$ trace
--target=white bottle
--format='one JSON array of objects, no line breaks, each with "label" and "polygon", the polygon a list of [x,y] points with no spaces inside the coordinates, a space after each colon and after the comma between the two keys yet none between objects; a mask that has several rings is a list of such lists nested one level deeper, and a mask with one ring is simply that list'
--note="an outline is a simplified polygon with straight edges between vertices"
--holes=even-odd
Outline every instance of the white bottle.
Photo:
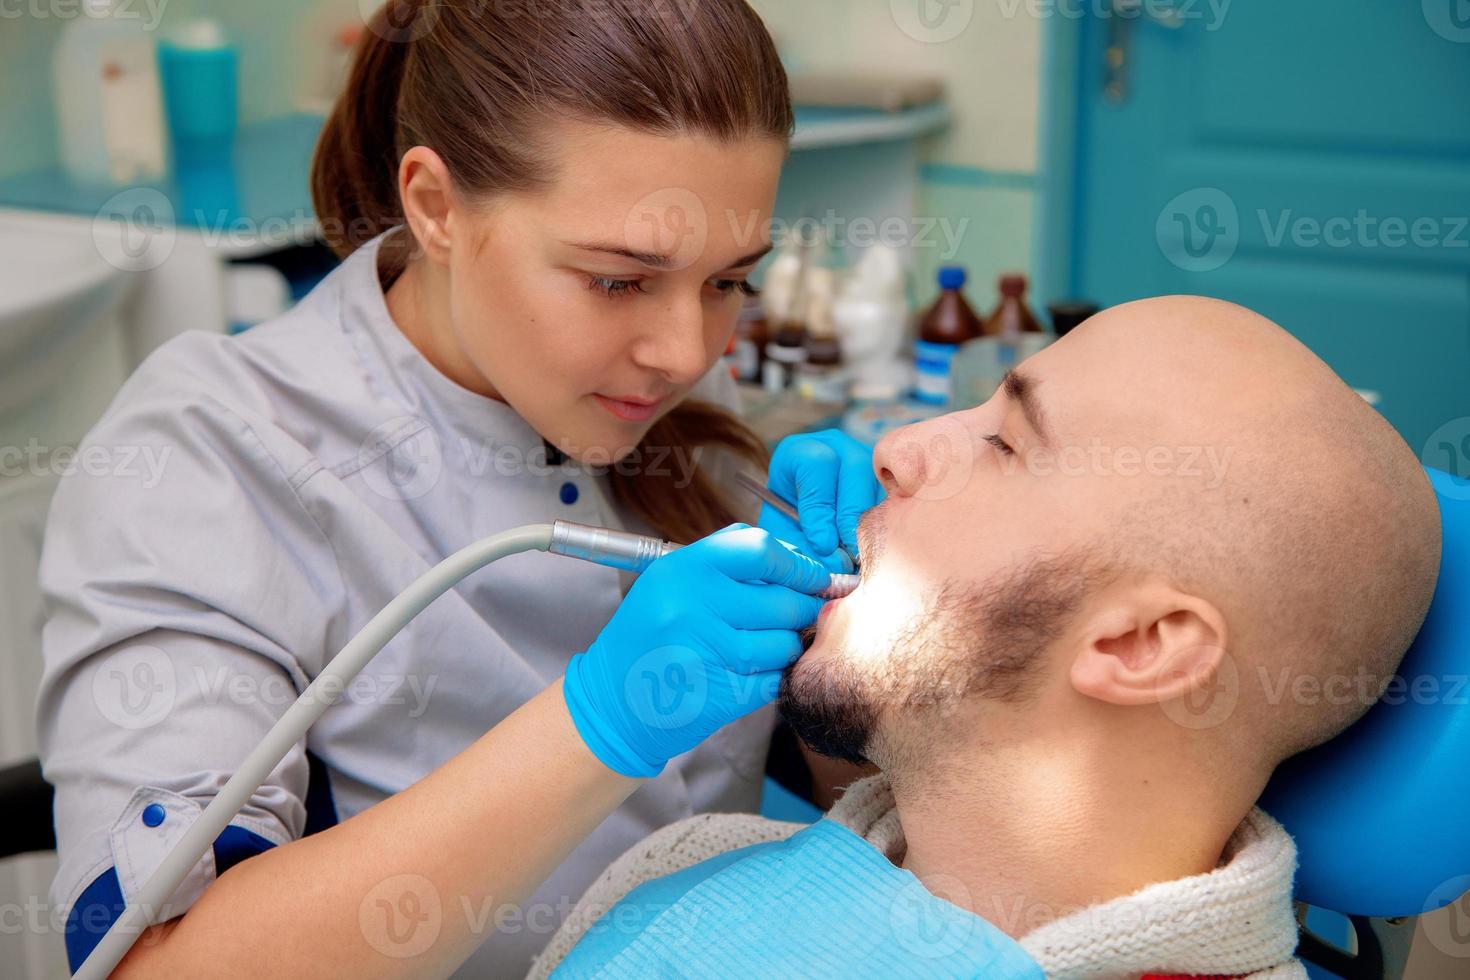
[{"label": "white bottle", "polygon": [[83,0],[80,13],[62,32],[54,57],[55,88],[62,167],[75,182],[98,185],[136,184],[160,180],[167,170],[166,137],[155,45],[142,18],[125,10],[120,0]]}]

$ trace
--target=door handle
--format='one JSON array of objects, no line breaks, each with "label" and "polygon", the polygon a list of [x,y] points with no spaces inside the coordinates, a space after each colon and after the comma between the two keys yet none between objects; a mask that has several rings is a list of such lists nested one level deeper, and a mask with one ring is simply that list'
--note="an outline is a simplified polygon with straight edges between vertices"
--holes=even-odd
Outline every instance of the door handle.
[{"label": "door handle", "polygon": [[1130,82],[1132,35],[1135,23],[1146,18],[1151,22],[1172,30],[1178,30],[1184,26],[1184,17],[1181,11],[1167,0],[1111,0],[1107,12],[1107,42],[1104,54],[1104,96],[1110,103],[1119,104],[1127,100]]}]

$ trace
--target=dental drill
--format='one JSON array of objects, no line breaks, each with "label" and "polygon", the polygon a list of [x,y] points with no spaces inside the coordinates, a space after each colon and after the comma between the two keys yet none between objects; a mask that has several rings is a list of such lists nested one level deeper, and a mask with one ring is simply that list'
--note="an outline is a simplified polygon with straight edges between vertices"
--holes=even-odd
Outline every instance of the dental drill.
[{"label": "dental drill", "polygon": [[[529,551],[545,551],[639,574],[656,560],[681,546],[653,537],[562,521],[551,524],[527,525],[487,537],[452,554],[411,583],[368,622],[326,665],[248,756],[168,854],[77,970],[75,980],[104,980],[127,953],[187,875],[289,751],[383,647],[432,602],[464,578],[500,558]],[[824,598],[840,598],[857,589],[858,575],[833,574],[828,588],[818,594]]]}]

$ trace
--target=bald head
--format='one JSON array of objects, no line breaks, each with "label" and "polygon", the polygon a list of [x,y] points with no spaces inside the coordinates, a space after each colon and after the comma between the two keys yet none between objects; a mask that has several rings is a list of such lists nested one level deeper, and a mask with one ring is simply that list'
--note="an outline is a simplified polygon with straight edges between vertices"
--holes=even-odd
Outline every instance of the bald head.
[{"label": "bald head", "polygon": [[[1437,576],[1440,536],[1436,498],[1417,459],[1386,422],[1301,343],[1265,318],[1232,304],[1196,297],[1164,297],[1111,308],[1027,360],[1004,388],[983,405],[908,427],[885,438],[874,457],[889,497],[863,519],[864,585],[825,619],[811,649],[793,668],[785,704],[807,740],[857,758],[873,743],[890,775],[933,772],[940,725],[949,733],[955,770],[973,765],[976,747],[1005,743],[1091,745],[1106,758],[1136,757],[1143,748],[1176,754],[1168,763],[1154,759],[1154,774],[1226,761],[1254,793],[1280,759],[1331,737],[1368,709],[1392,675],[1423,619]],[[1202,727],[1177,720],[1215,678],[1239,694],[1226,718]],[[1303,679],[1325,696],[1300,698]]]},{"label": "bald head", "polygon": [[[1365,712],[1391,677],[1423,620],[1436,581],[1440,546],[1438,502],[1417,458],[1387,422],[1304,345],[1270,320],[1232,303],[1177,295],[1125,304],[1100,314],[1065,340],[1071,351],[1118,386],[1110,408],[1128,417],[1141,437],[1161,444],[1214,446],[1219,471],[1193,478],[1176,474],[1147,484],[1120,508],[1116,543],[1127,561],[1169,570],[1181,585],[1216,601],[1231,626],[1230,652],[1241,672],[1241,728],[1265,736],[1268,754],[1280,759],[1330,738]],[[1301,677],[1313,678],[1311,691],[1338,691],[1338,696],[1290,697]]]}]

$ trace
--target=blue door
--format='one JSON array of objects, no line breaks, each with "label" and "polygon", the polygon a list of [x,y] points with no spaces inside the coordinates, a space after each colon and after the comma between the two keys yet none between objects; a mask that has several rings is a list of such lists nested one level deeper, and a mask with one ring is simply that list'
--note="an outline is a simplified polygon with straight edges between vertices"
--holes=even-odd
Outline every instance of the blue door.
[{"label": "blue door", "polygon": [[1292,331],[1354,387],[1375,394],[1378,407],[1427,462],[1470,476],[1470,471],[1470,166],[1470,0],[1109,0],[1109,4],[1062,4],[1060,8],[1093,10],[1077,24],[1076,138],[1069,291],[1110,304],[1151,295],[1184,292],[1225,298],[1255,309]]}]

